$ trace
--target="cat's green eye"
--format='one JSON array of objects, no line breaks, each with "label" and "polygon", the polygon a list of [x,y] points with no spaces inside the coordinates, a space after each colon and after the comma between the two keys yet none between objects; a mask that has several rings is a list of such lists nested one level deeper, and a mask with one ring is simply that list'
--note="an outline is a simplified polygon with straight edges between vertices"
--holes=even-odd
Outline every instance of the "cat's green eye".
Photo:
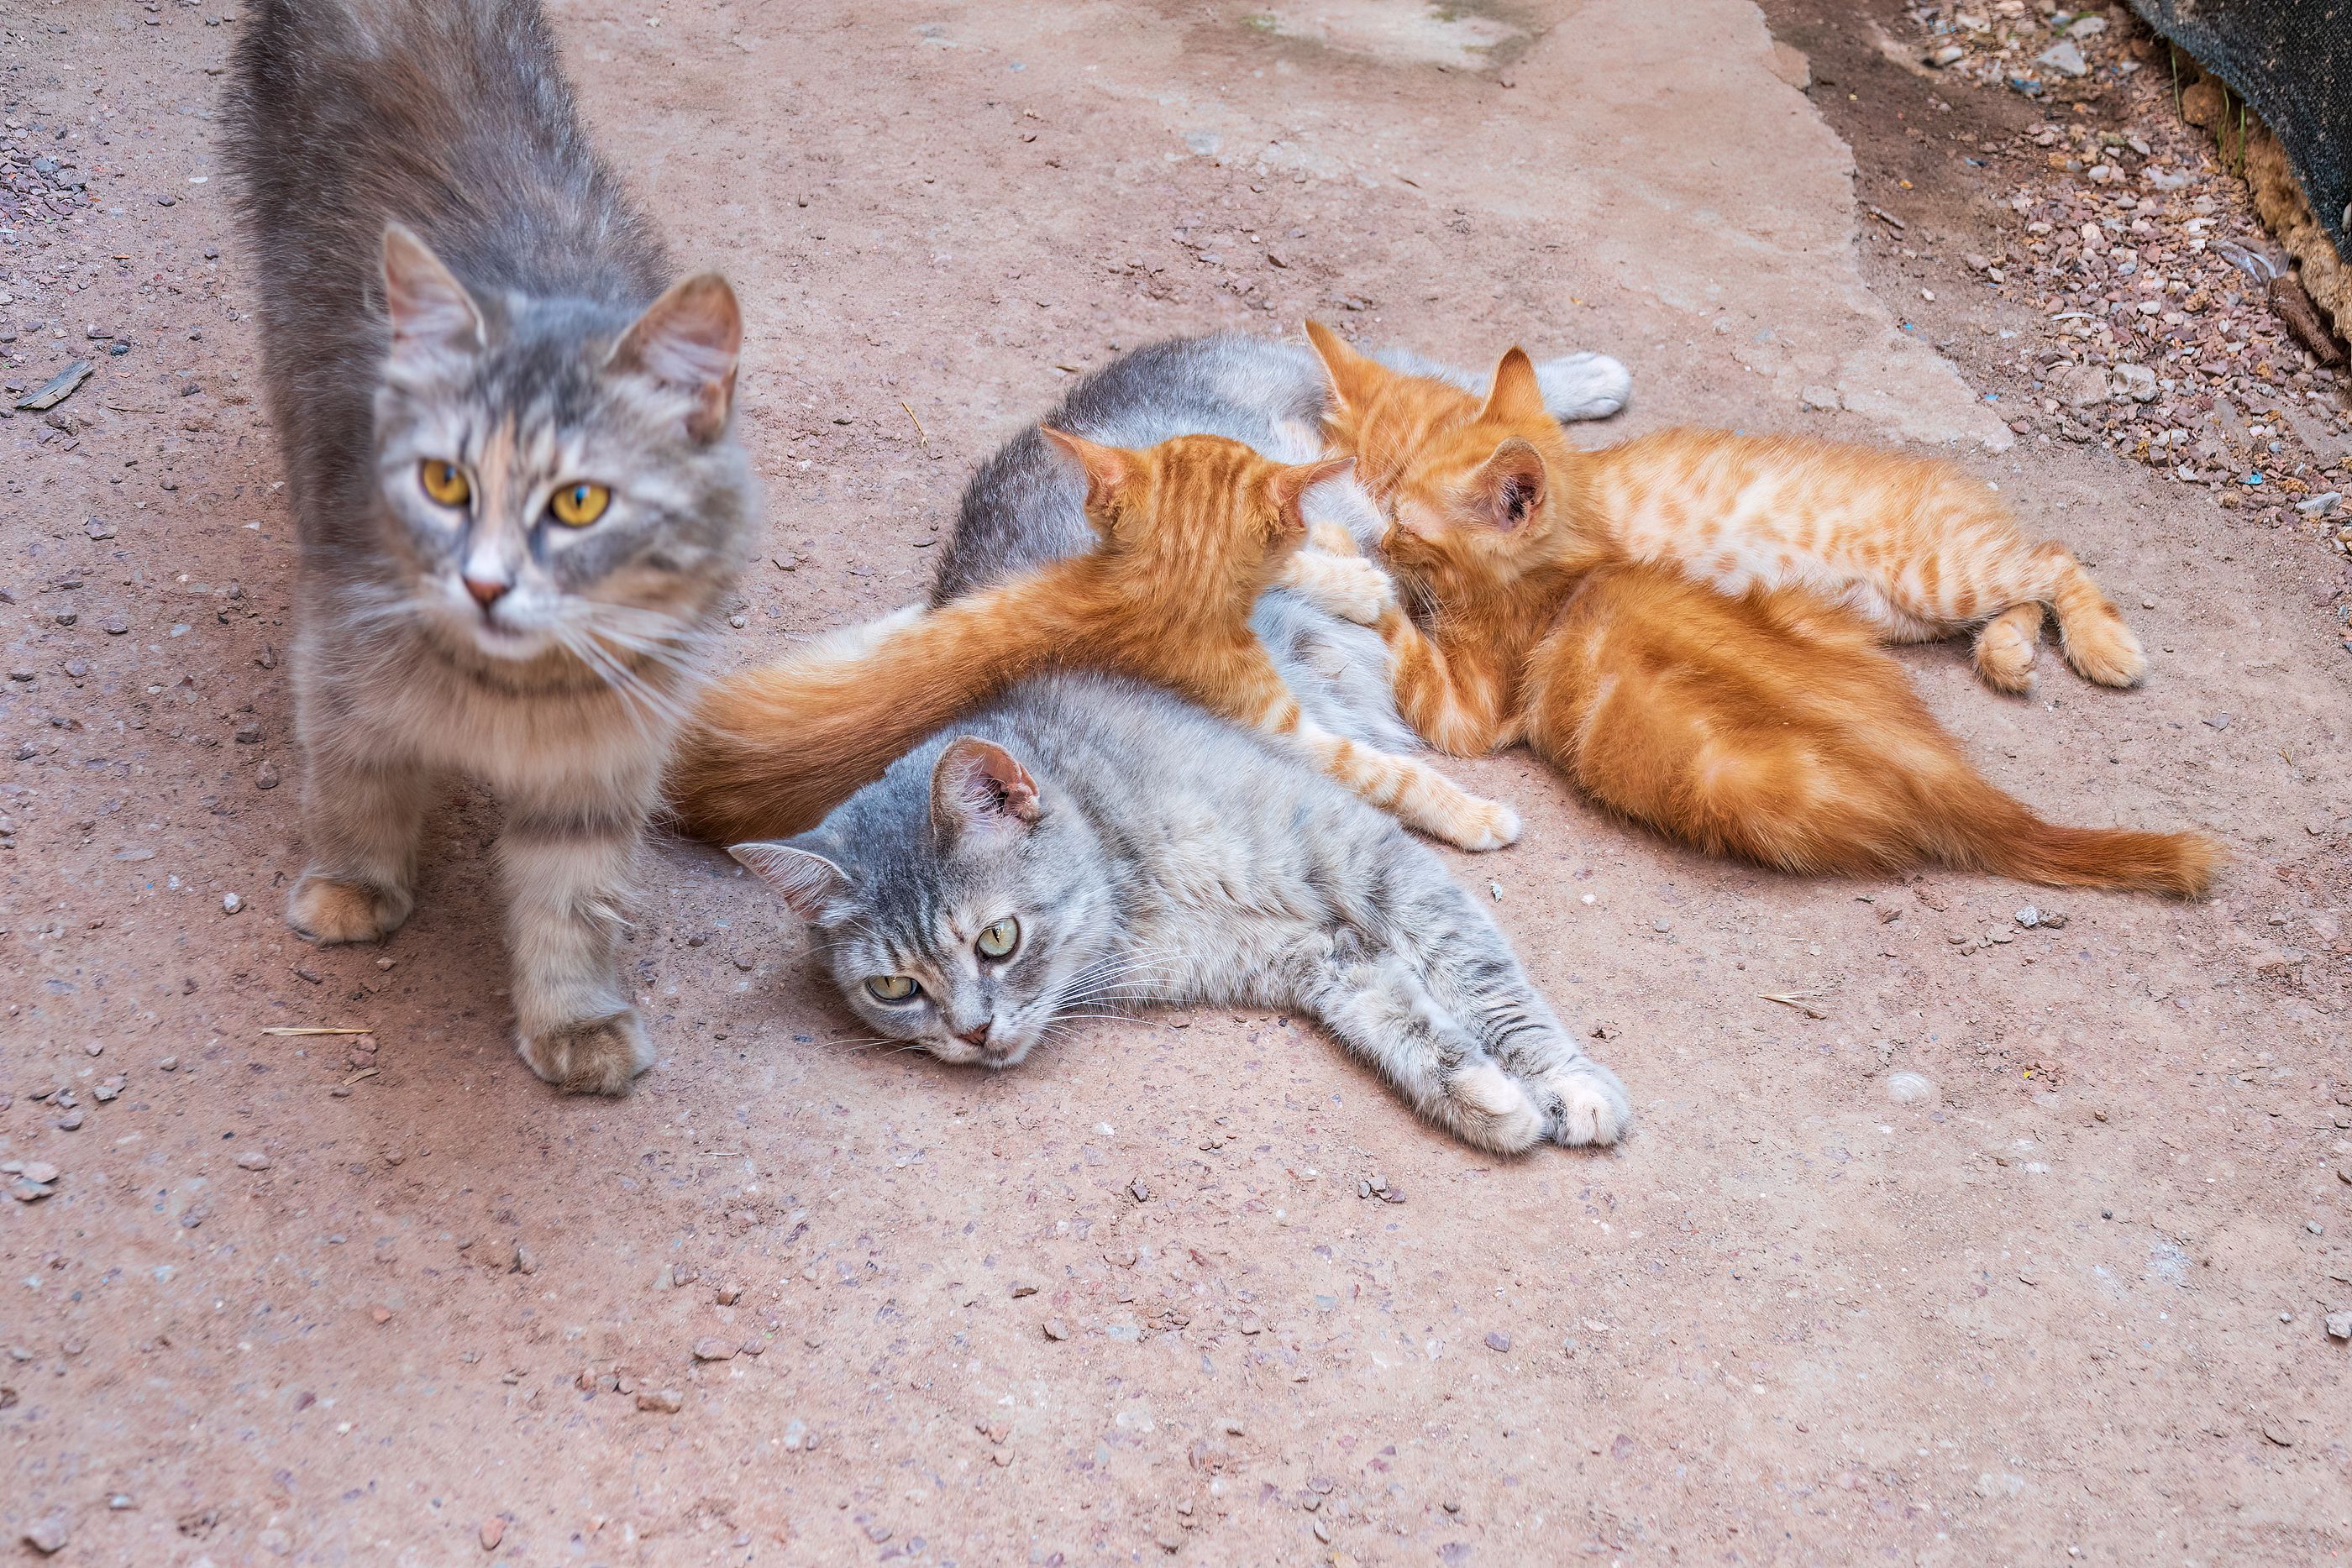
[{"label": "cat's green eye", "polygon": [[898,975],[872,977],[866,981],[866,988],[876,999],[886,1002],[898,1002],[909,999],[919,992],[920,987],[912,977]]},{"label": "cat's green eye", "polygon": [[549,502],[549,513],[558,522],[571,528],[584,528],[595,522],[608,507],[611,497],[608,486],[579,481],[554,491]]},{"label": "cat's green eye", "polygon": [[1012,953],[1019,942],[1020,927],[1016,918],[1007,917],[992,924],[980,934],[975,945],[979,953],[990,958],[1002,958]]},{"label": "cat's green eye", "polygon": [[464,472],[455,465],[445,460],[427,460],[420,463],[419,484],[430,499],[442,507],[455,508],[466,506],[471,499],[470,483]]}]

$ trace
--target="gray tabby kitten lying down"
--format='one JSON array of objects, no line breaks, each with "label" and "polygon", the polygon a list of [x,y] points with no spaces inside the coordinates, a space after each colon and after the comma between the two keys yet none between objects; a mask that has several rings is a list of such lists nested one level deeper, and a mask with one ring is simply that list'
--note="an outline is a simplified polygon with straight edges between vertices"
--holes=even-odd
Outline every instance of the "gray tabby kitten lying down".
[{"label": "gray tabby kitten lying down", "polygon": [[232,134],[262,287],[268,391],[288,465],[300,547],[294,659],[310,863],[289,897],[289,922],[322,944],[382,938],[410,914],[422,823],[446,774],[467,772],[491,785],[506,810],[499,848],[521,1056],[539,1075],[569,1090],[619,1093],[653,1056],[614,952],[633,864],[674,732],[690,699],[708,625],[757,536],[755,486],[730,427],[740,326],[735,298],[716,274],[676,282],[653,234],[586,143],[543,19],[530,0],[260,0],[238,51]]},{"label": "gray tabby kitten lying down", "polygon": [[[1161,691],[1105,677],[1070,674],[1034,680],[930,738],[804,835],[731,850],[808,921],[837,985],[859,1017],[886,1037],[917,1042],[944,1061],[1008,1068],[1074,1018],[1151,1001],[1293,1008],[1318,1020],[1430,1119],[1478,1146],[1513,1153],[1547,1139],[1570,1145],[1615,1142],[1631,1117],[1622,1086],[1562,1028],[1489,918],[1399,823],[1296,758]],[[1306,350],[1228,336],[1140,350],[1081,384],[1049,422],[1098,442],[1140,447],[1181,433],[1227,434],[1289,463],[1312,457],[1322,375]],[[1079,479],[1030,430],[974,476],[940,574],[942,597],[1089,544]],[[1400,748],[1413,743],[1392,710],[1378,640],[1285,592],[1262,601],[1257,625],[1307,709],[1336,732]],[[1378,519],[1360,490],[1338,481],[1312,493],[1309,517],[1377,532]],[[1583,379],[1622,393],[1622,369],[1599,361]]]}]

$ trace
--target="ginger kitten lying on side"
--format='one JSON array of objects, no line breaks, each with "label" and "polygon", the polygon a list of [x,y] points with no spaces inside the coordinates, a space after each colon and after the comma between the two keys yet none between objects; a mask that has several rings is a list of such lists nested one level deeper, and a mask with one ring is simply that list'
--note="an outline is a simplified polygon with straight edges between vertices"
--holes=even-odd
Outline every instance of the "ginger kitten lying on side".
[{"label": "ginger kitten lying on side", "polygon": [[1093,669],[1143,679],[1189,697],[1227,720],[1286,737],[1334,779],[1415,828],[1468,850],[1495,849],[1516,841],[1519,821],[1510,808],[1469,795],[1422,760],[1381,752],[1324,729],[1303,713],[1249,622],[1258,598],[1277,580],[1333,594],[1362,612],[1363,564],[1328,556],[1302,573],[1290,563],[1309,528],[1300,507],[1306,490],[1349,469],[1347,457],[1286,466],[1226,436],[1185,434],[1139,451],[1106,446],[1048,427],[1044,430],[1087,474],[1086,514],[1101,537],[1095,551],[1059,559],[917,617],[887,622],[869,639],[748,672],[710,690],[672,773],[677,804],[689,831],[727,841],[800,831],[931,731],[1024,677],[1047,669]]},{"label": "ginger kitten lying on side", "polygon": [[[1591,452],[1570,447],[1555,421],[1523,418],[1531,375],[1522,364],[1496,382],[1497,404],[1479,424],[1536,444],[1583,528],[1628,560],[1663,564],[1730,596],[1754,589],[1804,587],[1853,611],[1888,641],[1931,641],[1975,625],[1974,664],[1985,683],[2006,693],[2029,690],[2046,605],[2056,612],[2064,657],[2085,678],[2114,687],[2137,683],[2147,664],[2138,641],[2071,553],[2056,543],[2031,544],[1988,487],[1946,463],[1792,436],[1747,436],[1697,429],[1671,429]],[[1334,405],[1326,425],[1337,449],[1357,455],[1360,481],[1379,494],[1395,490],[1410,465],[1427,478],[1432,443],[1458,444],[1471,401],[1444,382],[1400,374],[1356,352],[1318,322],[1307,330],[1330,377]]]},{"label": "ginger kitten lying on side", "polygon": [[[1594,454],[1574,451],[1542,410],[1526,355],[1512,350],[1487,401],[1362,360],[1316,329],[1336,392],[1331,432],[1390,516],[1382,548],[1391,570],[1431,612],[1426,631],[1391,601],[1377,616],[1405,718],[1443,750],[1476,755],[1524,738],[1602,803],[1696,848],[1797,872],[1877,873],[1930,861],[2056,884],[2131,887],[2187,896],[2208,886],[2220,852],[2203,836],[2055,827],[1984,780],[1919,700],[1901,669],[1873,644],[1889,625],[1804,585],[1717,591],[1674,565],[1626,559],[1621,538],[1626,516],[1675,518],[1706,534],[1705,505],[1765,494],[1796,511],[1743,519],[1756,538],[1790,538],[1796,583],[1828,570],[1822,549],[1855,565],[1849,585],[1880,594],[1921,579],[1921,565],[1970,555],[1940,541],[1915,507],[1865,549],[1855,521],[1831,529],[1818,518],[1855,505],[1821,489],[1843,474],[1886,506],[1943,477],[1909,459],[1681,432]],[[2072,560],[2051,546],[2069,579],[2056,591],[2074,609],[2069,656],[2111,673],[2137,672],[2137,644]],[[1989,605],[2004,610],[1995,624],[2022,621],[2000,586],[1947,580],[1938,602],[1958,621]],[[1332,597],[1328,608],[1347,614],[1352,595]],[[1985,559],[2015,559],[1986,544]],[[1675,453],[1694,471],[1681,483]]]}]

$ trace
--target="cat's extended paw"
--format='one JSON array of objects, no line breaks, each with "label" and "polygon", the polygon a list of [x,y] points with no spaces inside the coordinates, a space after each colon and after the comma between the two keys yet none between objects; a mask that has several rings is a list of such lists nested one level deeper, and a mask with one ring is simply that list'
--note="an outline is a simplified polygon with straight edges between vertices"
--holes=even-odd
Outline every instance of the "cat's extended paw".
[{"label": "cat's extended paw", "polygon": [[1606,1145],[1615,1144],[1631,1124],[1631,1099],[1612,1072],[1586,1057],[1543,1076],[1538,1096],[1544,1108],[1550,1140],[1566,1146]]},{"label": "cat's extended paw", "polygon": [[1444,1119],[1456,1134],[1476,1145],[1504,1153],[1520,1153],[1545,1138],[1548,1121],[1524,1084],[1490,1060],[1480,1058],[1464,1063],[1444,1081]]},{"label": "cat's extended paw", "polygon": [[518,1052],[538,1077],[569,1092],[618,1095],[626,1092],[634,1077],[653,1063],[655,1051],[636,1012],[631,1008],[602,1018],[571,1021],[519,1039]]},{"label": "cat's extended paw", "polygon": [[1536,367],[1536,375],[1547,411],[1560,423],[1604,418],[1622,411],[1630,396],[1631,376],[1625,366],[1610,356],[1583,351],[1546,361]]},{"label": "cat's extended paw", "polygon": [[1441,836],[1454,846],[1474,852],[1498,850],[1517,842],[1523,830],[1520,815],[1508,805],[1473,796],[1465,796],[1465,809]]},{"label": "cat's extended paw", "polygon": [[2147,661],[2140,641],[2111,607],[2103,615],[2079,618],[2063,626],[2063,650],[2069,664],[2086,679],[2113,687],[2135,686],[2145,675]]},{"label": "cat's extended paw", "polygon": [[403,924],[413,909],[413,895],[405,889],[333,879],[312,870],[305,872],[289,896],[286,915],[289,925],[304,937],[322,945],[374,941],[389,935]]},{"label": "cat's extended paw", "polygon": [[1302,587],[1309,600],[1330,614],[1360,625],[1375,626],[1397,601],[1393,582],[1383,570],[1360,555],[1318,555],[1314,558],[1315,569]]}]

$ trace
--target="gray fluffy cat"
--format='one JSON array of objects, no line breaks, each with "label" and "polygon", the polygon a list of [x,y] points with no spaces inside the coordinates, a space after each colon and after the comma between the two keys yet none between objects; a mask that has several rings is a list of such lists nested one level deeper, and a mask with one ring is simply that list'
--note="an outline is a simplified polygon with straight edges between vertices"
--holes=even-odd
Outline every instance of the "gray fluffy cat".
[{"label": "gray fluffy cat", "polygon": [[289,901],[289,923],[320,943],[381,938],[410,914],[422,821],[446,773],[467,772],[489,783],[506,810],[499,846],[520,1053],[538,1075],[571,1090],[618,1093],[653,1058],[614,952],[633,863],[674,731],[690,698],[709,622],[756,537],[755,485],[730,428],[740,328],[735,297],[715,274],[676,282],[656,239],[585,141],[544,20],[529,0],[261,0],[240,47],[233,98],[235,150],[260,279],[268,392],[287,461],[301,543],[294,656],[310,862]]},{"label": "gray fluffy cat", "polygon": [[[812,923],[838,987],[868,1025],[952,1061],[1011,1067],[1065,1019],[1143,1001],[1226,1003],[1296,1009],[1317,1019],[1428,1118],[1493,1150],[1614,1142],[1630,1118],[1622,1087],[1562,1029],[1491,921],[1396,821],[1295,758],[1158,689],[1075,674],[1035,680],[925,742],[805,835],[732,850]],[[1314,456],[1322,372],[1305,350],[1223,336],[1140,350],[1081,384],[1047,423],[1101,443],[1138,447],[1188,432],[1229,434],[1287,463]],[[1086,483],[1029,431],[984,465],[970,486],[938,586],[942,599],[1093,543],[1081,510]],[[1402,750],[1413,743],[1392,710],[1379,640],[1283,592],[1262,601],[1256,624],[1308,710],[1335,732]],[[1602,413],[1622,402],[1624,372],[1613,362],[1585,356],[1547,366],[1556,409]],[[1337,482],[1311,493],[1310,514],[1375,532],[1379,520],[1360,490]]]}]

